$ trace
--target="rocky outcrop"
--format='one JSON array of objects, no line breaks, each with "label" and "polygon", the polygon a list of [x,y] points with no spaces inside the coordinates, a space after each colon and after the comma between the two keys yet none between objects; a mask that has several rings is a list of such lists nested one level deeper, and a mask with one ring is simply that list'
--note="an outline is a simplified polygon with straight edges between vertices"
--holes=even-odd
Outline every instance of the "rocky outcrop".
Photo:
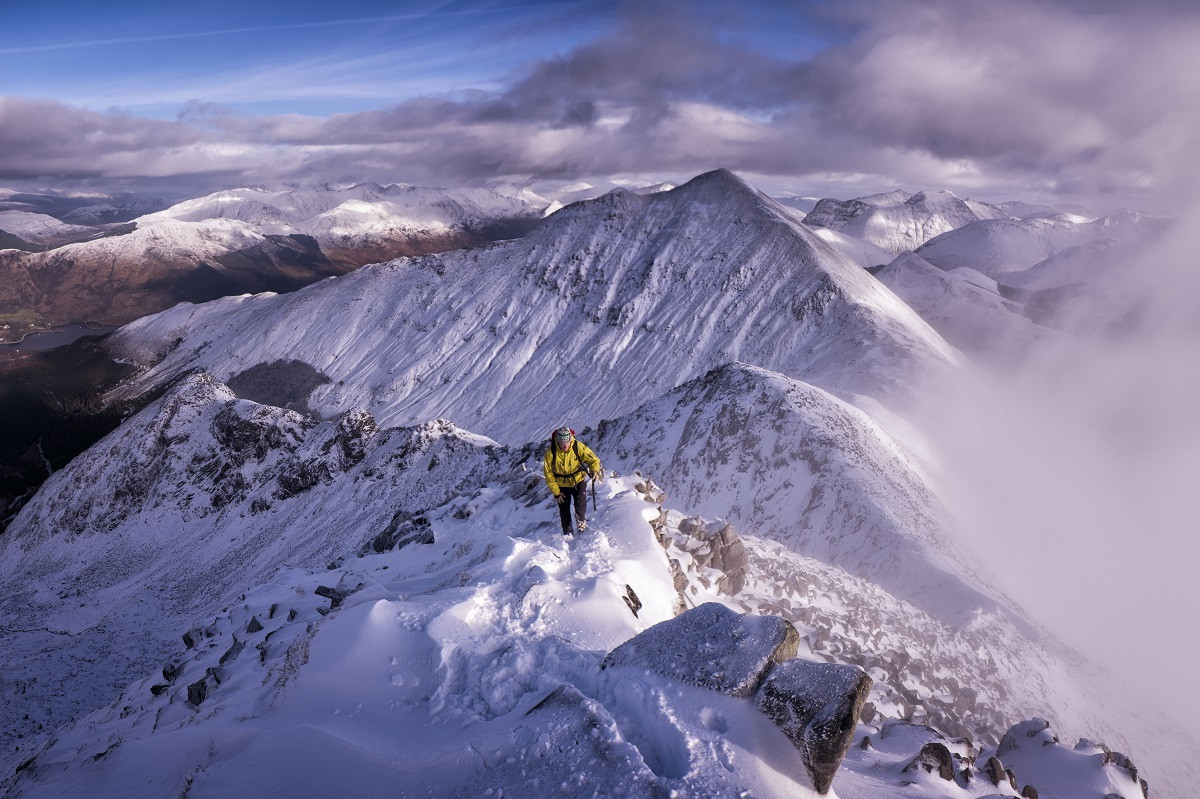
[{"label": "rocky outcrop", "polygon": [[997,757],[992,756],[984,763],[983,772],[992,785],[999,786],[1003,783],[1007,783],[1015,792],[1017,788],[1015,777],[1010,770],[1006,770],[1002,762]]},{"label": "rocky outcrop", "polygon": [[953,759],[950,751],[944,744],[937,742],[929,742],[923,746],[918,755],[905,766],[902,771],[906,773],[923,771],[927,773],[935,774],[941,779],[952,782],[955,778],[955,769]]},{"label": "rocky outcrop", "polygon": [[736,613],[717,603],[708,603],[652,627],[613,650],[602,662],[602,668],[629,666],[736,697],[753,698],[755,707],[769,717],[796,747],[816,789],[823,794],[827,791],[853,739],[856,723],[871,686],[871,678],[859,667],[815,662],[795,658],[799,640],[794,626],[782,618]]},{"label": "rocky outcrop", "polygon": [[872,681],[862,669],[855,666],[815,662],[797,658],[780,663],[768,674],[755,697],[756,707],[773,720],[800,751],[817,790],[821,793],[828,792],[834,776],[852,742],[858,717],[869,692]]},{"label": "rocky outcrop", "polygon": [[695,541],[695,546],[686,547],[700,568],[716,570],[719,574],[716,578],[717,590],[729,595],[738,594],[746,584],[747,552],[732,525],[722,520],[707,523],[700,517],[684,519],[679,525],[679,531]]},{"label": "rocky outcrop", "polygon": [[1036,741],[1040,747],[1058,743],[1058,739],[1051,730],[1049,722],[1040,718],[1034,718],[1013,726],[1004,734],[996,751],[996,756],[1002,759],[1006,756],[1024,747],[1031,741]]},{"label": "rocky outcrop", "polygon": [[278,478],[279,487],[273,495],[278,499],[287,499],[305,492],[319,484],[330,484],[336,476],[348,471],[363,460],[371,440],[379,430],[374,418],[365,411],[350,411],[339,418],[334,428],[333,435],[315,446],[311,444],[283,465]]},{"label": "rocky outcrop", "polygon": [[1048,795],[1060,795],[1076,786],[1088,786],[1096,797],[1112,793],[1125,798],[1149,796],[1149,787],[1130,758],[1098,742],[1082,738],[1073,749],[1062,745],[1047,720],[1034,718],[1015,725],[1006,732],[996,750],[996,755],[1011,771],[1013,785],[1022,784],[1021,795],[1035,799],[1040,791]]},{"label": "rocky outcrop", "polygon": [[737,697],[750,697],[756,692],[771,667],[797,655],[799,638],[793,624],[777,617],[740,615],[717,603],[707,603],[672,619],[655,625],[611,651],[602,663],[602,667],[631,666],[650,670],[676,680]]},{"label": "rocky outcrop", "polygon": [[409,512],[402,510],[395,513],[387,527],[360,548],[358,555],[365,555],[371,552],[380,553],[394,549],[400,549],[412,544],[434,544],[434,535],[428,519],[420,515],[414,516]]}]

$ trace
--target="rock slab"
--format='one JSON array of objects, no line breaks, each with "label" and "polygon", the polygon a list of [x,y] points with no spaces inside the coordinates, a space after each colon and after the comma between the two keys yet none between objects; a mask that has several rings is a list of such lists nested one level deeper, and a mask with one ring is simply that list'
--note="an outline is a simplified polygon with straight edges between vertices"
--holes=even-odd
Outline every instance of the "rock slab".
[{"label": "rock slab", "polygon": [[827,794],[834,776],[853,740],[857,720],[872,684],[871,678],[858,666],[816,662],[795,658],[778,665],[770,671],[755,696],[756,707],[774,721],[798,749],[819,793]]},{"label": "rock slab", "polygon": [[631,666],[646,669],[681,682],[718,691],[731,696],[745,698],[754,695],[771,667],[795,656],[798,650],[799,635],[791,623],[782,618],[738,613],[716,603],[706,603],[669,620],[654,625],[610,652],[601,667]]}]

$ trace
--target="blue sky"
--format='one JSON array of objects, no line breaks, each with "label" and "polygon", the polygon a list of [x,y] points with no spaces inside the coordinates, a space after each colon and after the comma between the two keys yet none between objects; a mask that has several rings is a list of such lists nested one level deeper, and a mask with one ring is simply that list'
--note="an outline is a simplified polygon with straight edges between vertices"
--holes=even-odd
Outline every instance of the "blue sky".
[{"label": "blue sky", "polygon": [[[450,2],[233,2],[223,0],[201,4],[66,2],[49,6],[13,2],[3,4],[6,32],[0,54],[0,93],[52,99],[93,110],[118,109],[139,115],[171,119],[192,103],[211,103],[249,114],[301,113],[320,116],[382,108],[419,96],[499,90],[535,60],[553,57],[612,30],[617,23],[618,4],[598,1]],[[764,3],[737,9],[715,3],[695,2],[698,13],[722,15],[727,36],[744,39],[763,51],[818,50],[828,32],[815,22],[785,34],[778,22],[795,20],[783,3]]]},{"label": "blue sky", "polygon": [[[492,88],[533,53],[548,53],[598,32],[606,22],[602,7],[588,14],[561,15],[552,3],[491,3],[471,5],[440,2],[389,3],[369,2],[318,3],[236,2],[203,3],[57,3],[52,13],[38,4],[6,3],[5,46],[0,47],[0,83],[5,93],[47,98],[98,110],[117,108],[145,116],[174,117],[187,103],[216,103],[248,113],[300,113],[321,115],[375,108],[423,94]],[[550,16],[572,19],[554,30],[540,22]]]}]

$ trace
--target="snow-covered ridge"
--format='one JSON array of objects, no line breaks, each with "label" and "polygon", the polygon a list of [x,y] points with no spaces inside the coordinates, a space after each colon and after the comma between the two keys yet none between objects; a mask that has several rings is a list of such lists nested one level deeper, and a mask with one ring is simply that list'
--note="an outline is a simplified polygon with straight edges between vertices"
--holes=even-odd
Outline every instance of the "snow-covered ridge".
[{"label": "snow-covered ridge", "polygon": [[1021,220],[985,219],[969,223],[929,240],[915,251],[925,260],[944,270],[969,267],[989,277],[1005,282],[1011,282],[1013,276],[1065,250],[1093,242],[1118,239],[1133,241],[1161,231],[1163,222],[1153,218],[1123,213],[1085,222],[1039,217]]},{"label": "snow-covered ridge", "polygon": [[722,367],[692,381],[622,417],[599,424],[596,442],[622,470],[643,469],[656,476],[675,502],[705,516],[728,518],[737,526],[865,578],[950,623],[964,623],[982,611],[997,613],[1003,606],[1017,624],[1025,624],[1021,612],[987,586],[978,566],[955,544],[956,528],[927,466],[863,412],[817,388],[762,369],[738,364]]},{"label": "snow-covered ridge", "polygon": [[90,227],[64,223],[49,215],[18,210],[0,210],[0,232],[6,232],[32,243],[42,245],[54,245],[96,235],[97,231]]},{"label": "snow-covered ridge", "polygon": [[[1125,799],[1142,797],[1134,765],[1091,742],[1052,749],[1045,723],[1029,722],[1006,733],[987,724],[1031,702],[1030,675],[1046,676],[1046,653],[1013,648],[1000,626],[983,624],[963,632],[940,627],[913,608],[836,569],[748,538],[747,581],[735,596],[720,592],[693,554],[703,552],[682,515],[655,506],[646,480],[610,478],[588,536],[562,541],[535,476],[516,469],[422,515],[413,527],[420,532],[364,557],[339,559],[323,569],[285,569],[208,616],[198,613],[176,630],[172,649],[109,704],[32,750],[5,786],[15,798],[84,793],[102,796],[173,795],[176,791],[321,792],[374,796],[380,784],[403,795],[470,796],[488,790],[523,799],[544,795],[547,785],[571,795],[718,797],[743,795],[816,797],[794,749],[748,702],[637,670],[600,668],[605,652],[673,613],[682,589],[688,605],[708,601],[797,619],[803,658],[855,661],[866,643],[882,656],[864,663],[877,677],[870,710],[854,737],[869,743],[851,750],[832,787],[838,795],[889,797],[902,785],[916,797],[1018,796],[1018,786],[1054,787],[1054,796],[1082,799],[1099,784]],[[952,710],[974,724],[961,739],[895,717],[916,707],[929,722]],[[978,701],[952,708],[939,698],[949,666],[979,692]],[[948,748],[949,776],[923,768],[932,743]],[[855,641],[865,615],[873,619],[875,640]],[[911,689],[924,680],[939,688],[928,697]],[[1006,672],[996,680],[994,657]]]},{"label": "snow-covered ridge", "polygon": [[[8,255],[5,266],[23,287],[5,300],[6,311],[21,311],[8,337],[17,338],[29,331],[86,321],[120,324],[184,301],[199,301],[266,290],[287,292],[326,277],[400,256],[465,247],[522,235],[538,221],[541,206],[524,194],[509,196],[485,189],[444,190],[402,185],[360,184],[349,188],[272,191],[249,188],[218,192],[142,216],[125,225],[99,225],[98,219],[125,218],[125,209],[67,204],[73,210],[61,215],[63,198],[37,196],[13,210],[0,211],[0,230],[17,236],[6,245],[34,250],[26,242],[58,247],[47,252]],[[51,216],[30,213],[25,207],[40,207],[33,201],[58,208],[62,218],[97,221],[97,228],[68,225]]]},{"label": "snow-covered ridge", "polygon": [[541,207],[531,206],[525,198],[509,196],[487,189],[444,190],[405,185],[362,183],[346,189],[269,191],[262,189],[240,189],[224,191],[180,203],[162,211],[141,217],[137,221],[141,227],[155,226],[169,220],[197,222],[213,219],[235,219],[246,223],[262,234],[283,235],[300,234],[313,236],[324,246],[346,246],[353,237],[396,237],[419,234],[441,234],[481,228],[499,221],[540,216]]},{"label": "snow-covered ridge", "polygon": [[[929,317],[982,314],[1003,331],[1023,310],[994,280],[965,267],[946,273],[910,254],[891,265],[896,295],[737,177],[719,172],[651,197],[623,190],[560,210],[530,239],[457,254],[393,261],[286,296],[245,296],[173,309],[126,328],[121,351],[149,369],[130,394],[158,386],[168,393],[47,483],[0,543],[8,675],[0,734],[28,736],[5,750],[0,772],[23,798],[77,793],[137,795],[137,778],[157,795],[335,791],[372,795],[380,785],[474,797],[473,778],[522,799],[553,793],[808,796],[793,757],[746,708],[637,674],[598,673],[603,651],[679,607],[709,601],[792,620],[811,658],[862,665],[876,682],[836,790],[853,799],[1013,796],[1026,784],[1062,799],[1143,793],[1127,761],[1092,740],[1132,754],[1152,784],[1179,798],[1196,748],[1182,732],[1146,753],[1167,726],[1042,632],[1033,630],[962,553],[933,468],[894,414],[920,380],[969,366],[895,295],[930,298]],[[561,421],[576,425],[618,473],[601,487],[589,534],[564,547],[539,470],[540,440]],[[1038,723],[1007,727],[1039,715],[1080,745],[1057,744]],[[144,231],[172,225],[247,228],[229,218],[196,222],[164,220]],[[99,709],[46,740],[54,726]]]},{"label": "snow-covered ridge", "polygon": [[496,439],[517,442],[541,437],[548,419],[613,417],[733,359],[761,366],[839,393],[902,398],[916,383],[955,364],[957,356],[932,329],[870,275],[794,220],[774,202],[726,171],[702,176],[673,191],[646,196],[619,191],[560,210],[524,239],[480,249],[421,257],[373,266],[287,296],[230,299],[201,306],[184,305],[129,325],[112,338],[114,353],[152,367],[134,387],[141,390],[197,367],[226,381],[251,366],[290,358],[297,352],[331,381],[313,392],[311,407],[326,416],[363,406],[387,426],[446,416]]},{"label": "snow-covered ridge", "polygon": [[1004,289],[994,280],[969,267],[963,266],[944,272],[915,253],[904,253],[876,274],[877,278],[903,299],[950,342],[984,365],[1017,363],[1041,346],[1064,339],[1065,334],[1037,322],[1047,315],[1013,297],[1013,292]]},{"label": "snow-covered ridge", "polygon": [[894,254],[916,248],[938,235],[982,219],[1006,219],[1010,216],[999,208],[973,200],[961,200],[948,190],[931,193],[921,192],[914,195],[901,191],[846,201],[822,199],[805,218],[805,223],[811,227],[825,227],[857,237]]}]

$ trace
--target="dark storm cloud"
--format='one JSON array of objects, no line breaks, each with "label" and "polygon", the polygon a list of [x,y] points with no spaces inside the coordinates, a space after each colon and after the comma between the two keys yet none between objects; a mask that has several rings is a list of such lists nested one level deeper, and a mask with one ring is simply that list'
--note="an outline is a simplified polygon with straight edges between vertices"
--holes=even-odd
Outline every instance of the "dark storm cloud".
[{"label": "dark storm cloud", "polygon": [[[447,183],[488,179],[504,175],[555,178],[642,172],[692,172],[720,165],[767,176],[868,175],[896,184],[1091,193],[1139,191],[1172,169],[1199,106],[1190,47],[1200,28],[1177,4],[1162,1],[1136,13],[1114,3],[869,1],[824,6],[841,36],[817,56],[776,46],[770,55],[752,47],[736,11],[701,16],[680,3],[630,7],[612,32],[563,54],[531,65],[500,91],[412,99],[387,109],[321,118],[287,115],[252,118],[197,104],[172,123],[74,110],[53,103],[10,99],[0,106],[0,177],[101,174],[127,176],[220,171],[242,173],[247,181],[379,178]],[[795,27],[796,41],[811,22],[796,14]]]}]

